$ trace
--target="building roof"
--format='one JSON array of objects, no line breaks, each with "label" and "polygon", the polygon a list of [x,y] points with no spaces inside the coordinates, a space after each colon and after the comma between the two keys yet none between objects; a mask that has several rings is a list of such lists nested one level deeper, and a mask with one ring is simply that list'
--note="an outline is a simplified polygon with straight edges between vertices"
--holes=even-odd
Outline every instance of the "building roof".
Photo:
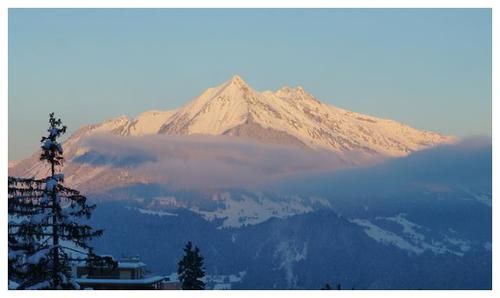
[{"label": "building roof", "polygon": [[[117,268],[120,269],[134,269],[144,267],[146,266],[146,264],[142,262],[138,261],[119,261],[117,264]],[[86,267],[87,265],[87,263],[82,261],[82,262],[77,263],[77,266],[80,267]]]},{"label": "building roof", "polygon": [[126,261],[119,261],[118,264],[118,268],[129,269],[139,268],[147,266],[146,265],[146,264],[142,262]]},{"label": "building roof", "polygon": [[151,276],[146,278],[138,279],[101,279],[83,278],[79,278],[75,279],[76,282],[80,284],[124,284],[143,285],[150,284],[162,281],[168,278],[165,276]]}]

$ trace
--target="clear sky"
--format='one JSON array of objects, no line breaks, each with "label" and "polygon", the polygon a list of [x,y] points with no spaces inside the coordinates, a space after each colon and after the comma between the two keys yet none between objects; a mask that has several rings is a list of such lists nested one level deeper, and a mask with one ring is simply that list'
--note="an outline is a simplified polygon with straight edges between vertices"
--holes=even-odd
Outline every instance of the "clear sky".
[{"label": "clear sky", "polygon": [[133,117],[146,110],[176,108],[192,99],[207,88],[221,83],[237,73],[257,90],[274,90],[285,85],[293,86],[300,85],[322,101],[358,112],[401,121],[417,128],[460,136],[491,135],[491,9],[212,9],[9,9],[9,161],[25,158],[35,151],[47,125],[48,113],[55,110],[72,132],[83,125],[98,122],[124,114]]}]

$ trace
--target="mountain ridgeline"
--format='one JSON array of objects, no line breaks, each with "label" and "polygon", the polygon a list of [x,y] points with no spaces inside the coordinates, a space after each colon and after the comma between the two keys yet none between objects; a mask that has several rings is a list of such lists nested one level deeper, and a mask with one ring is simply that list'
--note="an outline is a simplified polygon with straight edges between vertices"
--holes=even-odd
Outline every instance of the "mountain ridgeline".
[{"label": "mountain ridgeline", "polygon": [[284,87],[275,92],[270,91],[258,92],[249,86],[238,75],[219,86],[207,89],[199,96],[181,108],[169,111],[147,111],[132,120],[122,117],[83,129],[98,132],[106,132],[126,136],[138,136],[150,134],[185,135],[221,135],[250,138],[265,143],[276,143],[342,152],[359,150],[367,153],[376,153],[391,156],[404,156],[412,152],[440,144],[453,142],[456,138],[413,128],[395,121],[378,118],[341,109],[321,102],[301,87],[294,88]]}]

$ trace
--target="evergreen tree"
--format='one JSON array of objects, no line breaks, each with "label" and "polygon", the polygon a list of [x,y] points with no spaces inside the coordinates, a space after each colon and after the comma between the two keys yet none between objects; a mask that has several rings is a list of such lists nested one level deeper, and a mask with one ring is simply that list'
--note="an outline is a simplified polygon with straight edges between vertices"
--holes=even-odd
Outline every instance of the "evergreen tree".
[{"label": "evergreen tree", "polygon": [[[323,290],[333,290],[333,289],[330,284],[331,283],[327,283],[320,289]],[[337,289],[336,287],[337,290],[341,290],[341,285],[339,282],[337,285]],[[354,291],[354,286],[353,289]]]},{"label": "evergreen tree", "polygon": [[323,290],[332,290],[332,288],[330,284],[328,283],[327,283],[320,289]]},{"label": "evergreen tree", "polygon": [[40,158],[42,162],[46,161],[50,167],[50,176],[41,179],[8,177],[8,209],[9,215],[8,234],[9,256],[9,280],[18,284],[18,289],[76,289],[80,287],[72,280],[71,267],[71,261],[86,261],[90,258],[98,258],[89,249],[88,241],[102,234],[102,230],[95,230],[91,227],[81,223],[80,218],[89,218],[95,206],[87,204],[87,199],[77,191],[63,186],[64,174],[56,172],[63,164],[63,149],[57,139],[66,132],[66,126],[62,126],[61,120],[54,117],[52,112],[49,116],[49,127],[47,136],[42,137],[41,144],[42,152]]},{"label": "evergreen tree", "polygon": [[182,289],[185,290],[203,290],[205,287],[205,283],[201,280],[205,275],[203,265],[204,259],[201,255],[198,247],[195,246],[194,249],[190,240],[186,245],[184,249],[184,256],[178,264],[178,274]]}]

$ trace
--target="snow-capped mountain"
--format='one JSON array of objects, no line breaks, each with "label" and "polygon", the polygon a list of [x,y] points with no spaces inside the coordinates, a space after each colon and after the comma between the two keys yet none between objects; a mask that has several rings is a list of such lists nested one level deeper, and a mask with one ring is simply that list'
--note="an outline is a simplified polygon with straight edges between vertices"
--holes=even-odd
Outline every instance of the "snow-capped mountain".
[{"label": "snow-capped mountain", "polygon": [[207,90],[194,100],[175,113],[160,127],[159,134],[195,134],[224,135],[250,138],[265,142],[273,142],[331,150],[336,152],[357,151],[393,156],[404,156],[414,151],[439,144],[451,142],[455,138],[425,131],[421,131],[397,122],[356,113],[322,103],[302,88],[284,87],[275,92],[270,91],[258,92],[249,86],[237,75],[221,85]]},{"label": "snow-capped mountain", "polygon": [[[382,158],[404,156],[416,151],[436,145],[455,141],[454,137],[441,135],[433,132],[422,131],[391,120],[381,119],[341,109],[321,102],[300,87],[294,88],[284,87],[274,92],[270,91],[259,92],[250,87],[237,75],[226,82],[216,87],[208,89],[196,98],[177,110],[144,112],[134,119],[123,116],[93,125],[84,126],[71,135],[63,144],[66,162],[64,170],[67,183],[85,190],[91,184],[90,190],[97,191],[134,183],[161,183],[142,173],[138,174],[130,169],[100,164],[95,161],[116,160],[116,152],[107,153],[105,157],[83,141],[89,137],[110,134],[133,140],[137,137],[152,135],[173,135],[190,136],[205,135],[242,140],[249,139],[260,144],[277,145],[294,148],[331,152],[345,164],[358,165]],[[49,169],[38,160],[38,151],[33,156],[9,168],[10,175],[43,177],[47,175]],[[247,153],[230,151],[228,158],[237,160],[241,164],[250,162],[240,156]],[[178,158],[187,158],[188,153],[183,153]],[[305,167],[292,165],[297,168]]]},{"label": "snow-capped mountain", "polygon": [[236,75],[226,82],[216,87],[207,89],[199,96],[178,110],[156,111],[146,111],[134,119],[129,119],[124,116],[81,128],[67,141],[67,146],[84,134],[110,133],[125,136],[139,136],[151,134],[190,135],[200,134],[209,135],[221,135],[251,138],[264,142],[296,145],[341,152],[357,150],[391,156],[405,156],[412,152],[439,144],[454,142],[456,138],[432,132],[419,130],[392,120],[382,119],[342,109],[321,102],[301,87],[292,88],[284,87],[274,92],[270,91],[258,92]]},{"label": "snow-capped mountain", "polygon": [[[83,154],[88,150],[80,143],[85,137],[102,134],[110,134],[128,137],[158,134],[169,135],[220,135],[252,139],[262,143],[326,150],[339,153],[360,152],[367,156],[387,156],[392,157],[405,156],[412,152],[436,145],[456,141],[454,137],[416,129],[395,121],[382,119],[353,112],[322,103],[302,88],[284,87],[274,92],[270,91],[259,92],[250,87],[237,75],[226,82],[216,87],[208,89],[189,103],[177,110],[157,111],[146,111],[134,119],[123,116],[97,124],[85,126],[79,129],[64,142],[65,157],[71,170],[71,160],[75,157]],[[45,176],[48,170],[38,162],[38,152],[31,157],[11,167],[12,173],[25,176]],[[94,175],[101,170],[95,168],[90,171],[86,168],[81,177]]]}]

